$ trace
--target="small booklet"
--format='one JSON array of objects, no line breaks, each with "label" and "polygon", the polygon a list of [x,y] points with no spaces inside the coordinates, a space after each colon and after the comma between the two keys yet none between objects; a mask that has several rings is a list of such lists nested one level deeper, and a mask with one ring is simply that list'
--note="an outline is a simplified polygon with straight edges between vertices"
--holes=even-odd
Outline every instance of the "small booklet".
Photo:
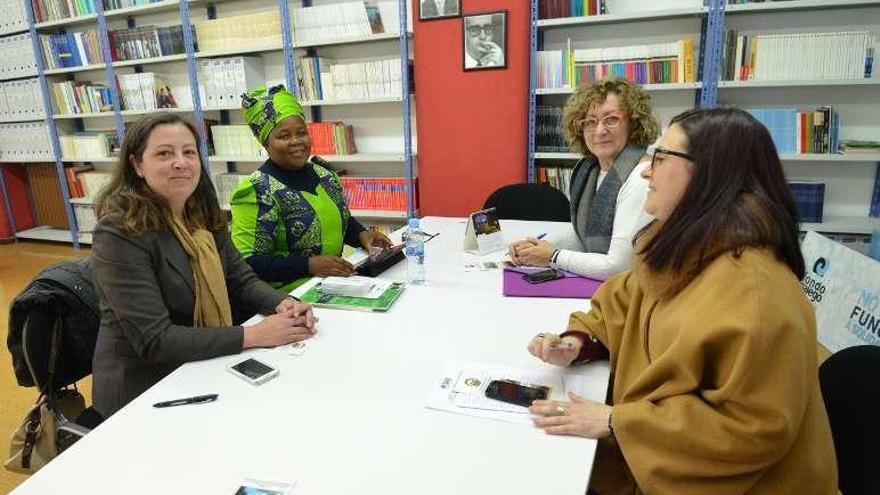
[{"label": "small booklet", "polygon": [[234,495],[292,495],[296,483],[286,483],[254,479],[250,478],[244,478]]},{"label": "small booklet", "polygon": [[387,280],[375,279],[375,283],[369,294],[360,297],[326,294],[322,291],[321,282],[312,287],[300,297],[301,302],[310,303],[318,307],[324,307],[340,309],[363,311],[383,312],[389,309],[405,288],[406,283]]}]

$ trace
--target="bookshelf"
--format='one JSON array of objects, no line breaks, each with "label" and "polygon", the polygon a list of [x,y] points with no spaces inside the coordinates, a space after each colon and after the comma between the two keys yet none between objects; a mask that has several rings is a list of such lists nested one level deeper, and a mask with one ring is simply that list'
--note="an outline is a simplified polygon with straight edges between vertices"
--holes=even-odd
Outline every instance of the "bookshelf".
[{"label": "bookshelf", "polygon": [[[37,58],[37,74],[47,115],[41,119],[1,119],[5,122],[47,121],[49,127],[52,150],[70,230],[42,226],[17,232],[11,222],[16,238],[69,242],[78,247],[80,243],[90,243],[90,234],[77,232],[74,210],[92,205],[90,198],[71,198],[64,172],[64,164],[91,164],[97,172],[109,172],[117,161],[115,157],[86,154],[62,156],[59,135],[73,133],[115,132],[120,140],[124,131],[124,122],[156,111],[169,111],[190,114],[201,136],[202,152],[209,177],[224,173],[245,174],[256,169],[265,159],[257,156],[209,155],[205,144],[205,122],[233,125],[242,123],[238,102],[220,106],[206,106],[203,74],[199,73],[199,62],[239,56],[259,57],[266,66],[259,80],[248,85],[282,83],[297,93],[297,64],[302,56],[322,56],[347,62],[397,56],[400,61],[400,93],[392,96],[302,101],[308,122],[341,121],[354,125],[358,152],[350,155],[321,155],[332,164],[340,164],[354,177],[396,177],[405,181],[407,203],[404,211],[352,209],[354,215],[373,222],[403,224],[408,217],[416,214],[414,144],[411,132],[414,121],[410,91],[410,63],[411,23],[407,0],[385,1],[383,16],[391,12],[397,15],[383,18],[385,31],[375,34],[341,35],[314,41],[295,41],[293,10],[313,5],[310,0],[289,4],[284,0],[227,0],[216,2],[166,0],[149,4],[103,11],[101,1],[93,6],[95,13],[37,23],[30,1],[25,1],[28,19],[20,30],[30,33]],[[182,30],[184,52],[126,60],[112,60],[109,32],[148,26],[198,25],[207,21],[253,15],[259,13],[291,21],[278,23],[280,31],[275,38],[262,32],[249,43],[215,43],[198,52],[189,30]],[[104,62],[44,70],[39,35],[57,32],[84,33],[90,30],[96,30]],[[161,73],[178,103],[178,108],[153,110],[125,109],[122,95],[111,82],[123,74]],[[91,81],[108,88],[111,111],[61,114],[53,104],[52,83],[63,81]],[[339,0],[319,0],[320,5],[343,3]],[[0,174],[0,186],[5,194],[5,185]],[[24,164],[38,161],[21,159]]]},{"label": "bookshelf", "polygon": [[[810,109],[830,105],[841,117],[840,139],[880,140],[880,124],[875,117],[880,111],[880,78],[876,66],[871,78],[829,78],[770,80],[724,80],[724,47],[726,31],[732,28],[747,34],[780,34],[830,32],[868,31],[880,41],[880,0],[799,0],[775,1],[729,6],[725,0],[682,0],[663,0],[647,4],[629,0],[605,0],[609,13],[585,17],[538,19],[539,0],[532,0],[532,44],[528,175],[530,182],[536,179],[536,165],[572,166],[581,156],[560,150],[536,152],[536,105],[561,106],[574,88],[537,88],[537,51],[549,46],[562,47],[570,38],[572,47],[597,47],[614,46],[619,32],[626,32],[630,40],[642,40],[645,44],[690,32],[698,37],[700,48],[700,77],[693,83],[660,84],[646,85],[663,128],[672,115],[691,106],[735,105],[743,108],[788,107]],[[780,154],[787,178],[798,181],[820,181],[826,184],[823,223],[802,223],[802,229],[837,234],[869,234],[880,227],[880,221],[868,213],[879,208],[880,153],[827,154],[821,153]]]}]

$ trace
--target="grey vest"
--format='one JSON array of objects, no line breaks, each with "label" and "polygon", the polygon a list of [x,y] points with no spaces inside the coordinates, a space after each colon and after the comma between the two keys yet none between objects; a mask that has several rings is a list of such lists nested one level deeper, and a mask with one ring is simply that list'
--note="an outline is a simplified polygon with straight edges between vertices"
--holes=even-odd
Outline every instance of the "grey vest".
[{"label": "grey vest", "polygon": [[586,252],[607,253],[610,245],[618,193],[620,189],[638,163],[646,148],[628,145],[618,155],[611,170],[607,174],[600,187],[596,189],[600,169],[598,160],[584,158],[575,166],[570,184],[571,206],[571,221],[580,240],[585,248]]}]

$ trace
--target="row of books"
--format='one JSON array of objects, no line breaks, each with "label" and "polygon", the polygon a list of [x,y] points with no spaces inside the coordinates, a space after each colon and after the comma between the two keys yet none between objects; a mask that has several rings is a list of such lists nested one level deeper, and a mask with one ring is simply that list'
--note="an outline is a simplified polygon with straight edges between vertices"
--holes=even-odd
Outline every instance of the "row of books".
[{"label": "row of books", "polygon": [[538,0],[538,15],[539,19],[545,19],[575,17],[590,16],[600,15],[609,13],[606,2],[606,0]]},{"label": "row of books", "polygon": [[821,182],[805,181],[788,181],[798,212],[800,222],[815,223],[820,223],[823,221],[825,188],[826,184]]},{"label": "row of books", "polygon": [[844,154],[876,154],[880,155],[880,141],[868,140],[840,140],[840,152]]},{"label": "row of books", "polygon": [[280,47],[282,42],[280,14],[277,10],[274,10],[201,21],[195,23],[195,31],[201,50],[206,52],[226,50],[230,47],[235,47],[243,49],[254,47]]},{"label": "row of books", "polygon": [[48,70],[89,65],[103,64],[104,60],[97,31],[93,29],[80,32],[71,32],[63,34],[39,35],[44,64],[44,69]]},{"label": "row of books", "polygon": [[204,108],[238,108],[241,104],[241,95],[256,86],[265,84],[264,65],[261,57],[245,57],[239,56],[230,58],[204,59],[199,61],[198,66],[199,92]]},{"label": "row of books", "polygon": [[306,124],[312,141],[312,153],[318,155],[348,155],[357,153],[357,149],[354,140],[353,127],[342,122],[315,122]]},{"label": "row of books", "polygon": [[0,161],[55,161],[49,136],[48,125],[44,122],[33,123],[0,124]]},{"label": "row of books", "polygon": [[151,72],[128,74],[118,74],[116,78],[122,99],[123,108],[127,110],[155,110],[165,108],[178,108],[178,104],[173,94],[171,87],[166,81],[165,76]]},{"label": "row of books", "polygon": [[0,10],[3,14],[0,18],[0,36],[8,33],[24,31],[28,28],[27,18],[23,7],[24,7],[22,0],[0,0]]},{"label": "row of books", "polygon": [[268,157],[265,149],[254,136],[248,125],[214,125],[210,129],[216,155],[226,157],[257,158],[264,158]]},{"label": "row of books", "polygon": [[95,0],[30,0],[32,6],[36,23],[51,21],[55,21],[85,15],[94,14],[98,11],[95,6]]},{"label": "row of books", "polygon": [[828,32],[818,33],[739,35],[735,29],[726,30],[723,44],[722,79],[739,81],[754,80],[855,79],[871,77],[876,38],[869,31],[853,32]]},{"label": "row of books", "polygon": [[535,131],[535,143],[537,152],[569,152],[570,149],[565,139],[563,131],[563,108],[558,106],[552,106],[538,105],[536,108]]},{"label": "row of books", "polygon": [[64,115],[85,114],[112,111],[111,89],[103,84],[97,84],[86,81],[66,81],[52,84],[51,89],[57,115]]},{"label": "row of books", "polygon": [[82,204],[72,204],[78,233],[81,234],[93,232],[97,225],[97,214],[94,206]]},{"label": "row of books", "polygon": [[[98,195],[105,186],[110,183],[112,177],[111,173],[96,171],[89,165],[70,167],[65,167],[65,173],[68,179],[68,184],[72,179],[74,186],[68,188],[72,192],[70,197],[85,198],[92,201],[96,199]],[[72,171],[68,174],[68,170]]]},{"label": "row of books", "polygon": [[62,157],[67,160],[84,160],[111,157],[113,149],[116,145],[116,137],[115,132],[109,131],[91,131],[59,136],[59,141],[61,149]]},{"label": "row of books", "polygon": [[406,182],[404,178],[396,178],[348,177],[342,176],[340,180],[350,209],[373,210],[406,211]]},{"label": "row of books", "polygon": [[640,84],[681,83],[696,82],[694,41],[689,37],[677,42],[589,49],[571,49],[570,39],[566,50],[538,51],[537,56],[537,88],[542,89],[576,87],[583,83],[588,83],[607,77],[622,77]]},{"label": "row of books", "polygon": [[213,182],[217,195],[219,205],[224,209],[230,209],[230,201],[232,194],[236,189],[241,180],[248,176],[247,174],[235,173],[221,173],[213,175]]},{"label": "row of books", "polygon": [[294,33],[295,43],[306,43],[353,36],[362,36],[381,33],[399,33],[399,20],[398,5],[395,0],[381,0],[371,3],[360,1],[339,3],[327,5],[293,8],[291,15]]},{"label": "row of books", "polygon": [[27,177],[30,195],[37,219],[39,224],[61,229],[69,229],[68,221],[56,167],[55,163],[34,163],[24,167],[27,171]]},{"label": "row of books", "polygon": [[297,67],[297,74],[300,94],[303,100],[342,100],[390,97],[400,97],[402,93],[400,58],[396,58],[342,63],[335,63],[331,60],[311,57],[303,57]]},{"label": "row of books", "polygon": [[0,38],[0,53],[4,54],[0,60],[0,80],[5,79],[33,76],[37,76],[36,59],[34,53],[31,37],[29,33],[15,35]]},{"label": "row of books", "polygon": [[814,109],[780,108],[754,108],[746,110],[765,125],[769,131],[779,154],[791,154],[814,153],[820,154],[839,153],[839,135],[840,119],[839,115],[832,107],[824,106]]},{"label": "row of books", "polygon": [[536,178],[537,182],[547,184],[561,191],[566,197],[570,199],[570,190],[569,188],[573,166],[565,166],[559,165],[557,166],[545,166],[537,168],[536,173]]},{"label": "row of books", "polygon": [[25,79],[0,83],[0,121],[11,121],[41,119],[45,117],[45,113],[40,86],[38,79]]},{"label": "row of books", "polygon": [[[111,55],[114,61],[137,60],[185,53],[185,44],[183,38],[183,25],[160,27],[148,25],[108,32]],[[193,31],[193,38],[194,50],[198,51],[198,36]]]}]

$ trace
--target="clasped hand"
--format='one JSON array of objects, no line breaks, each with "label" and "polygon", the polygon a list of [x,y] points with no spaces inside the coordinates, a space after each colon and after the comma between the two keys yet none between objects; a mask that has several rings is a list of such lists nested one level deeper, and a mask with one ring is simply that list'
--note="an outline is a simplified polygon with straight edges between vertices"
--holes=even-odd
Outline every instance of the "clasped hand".
[{"label": "clasped hand", "polygon": [[314,316],[311,305],[298,302],[291,299],[284,299],[276,308],[276,314],[268,316],[258,323],[244,328],[243,349],[254,347],[273,347],[303,340],[311,337],[317,332],[316,325],[318,318]]},{"label": "clasped hand", "polygon": [[549,266],[551,258],[555,249],[553,245],[548,242],[529,237],[523,240],[517,241],[511,244],[508,251],[509,256],[513,262],[519,265],[534,266]]}]

